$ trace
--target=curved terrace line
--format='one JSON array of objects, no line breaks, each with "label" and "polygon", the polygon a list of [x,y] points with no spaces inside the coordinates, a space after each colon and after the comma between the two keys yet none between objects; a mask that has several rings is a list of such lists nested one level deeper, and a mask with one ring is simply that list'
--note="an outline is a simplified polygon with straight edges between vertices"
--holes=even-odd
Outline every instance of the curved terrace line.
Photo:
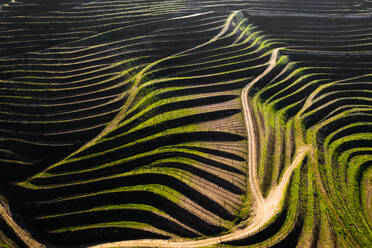
[{"label": "curved terrace line", "polygon": [[25,230],[20,227],[14,220],[9,213],[9,209],[7,205],[4,201],[0,199],[0,215],[1,217],[8,225],[20,239],[27,247],[38,248],[43,248],[47,247],[37,241]]},{"label": "curved terrace line", "polygon": [[254,84],[268,74],[274,67],[275,67],[280,47],[273,50],[266,70],[243,89],[241,95],[243,107],[244,123],[245,123],[248,137],[248,160],[249,186],[255,201],[255,214],[248,226],[242,229],[239,229],[227,234],[215,237],[199,240],[177,241],[153,239],[147,239],[132,241],[122,241],[90,246],[90,248],[126,247],[167,247],[171,248],[178,247],[202,247],[245,238],[257,232],[275,217],[282,207],[282,203],[286,190],[288,184],[293,171],[301,162],[307,153],[309,148],[305,146],[299,148],[295,157],[292,163],[285,172],[279,184],[270,191],[267,198],[264,198],[259,188],[258,178],[256,170],[257,166],[257,152],[256,139],[257,133],[255,132],[251,109],[248,98],[248,92]]}]

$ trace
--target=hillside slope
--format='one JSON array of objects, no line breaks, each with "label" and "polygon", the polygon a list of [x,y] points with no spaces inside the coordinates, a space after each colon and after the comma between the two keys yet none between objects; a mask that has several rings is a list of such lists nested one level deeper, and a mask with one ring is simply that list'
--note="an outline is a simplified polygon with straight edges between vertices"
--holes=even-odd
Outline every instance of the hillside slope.
[{"label": "hillside slope", "polygon": [[371,188],[372,172],[372,108],[372,21],[370,1],[234,0],[229,1],[189,0],[149,1],[73,1],[65,0],[54,3],[43,1],[0,1],[0,99],[0,167],[1,171],[0,245],[7,247],[87,247],[207,247],[367,247],[372,244]]}]

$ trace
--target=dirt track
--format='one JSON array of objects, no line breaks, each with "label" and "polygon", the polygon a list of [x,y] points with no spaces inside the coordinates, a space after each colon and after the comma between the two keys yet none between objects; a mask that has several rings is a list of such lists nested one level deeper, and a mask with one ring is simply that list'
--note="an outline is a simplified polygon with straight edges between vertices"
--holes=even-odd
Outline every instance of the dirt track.
[{"label": "dirt track", "polygon": [[290,166],[286,170],[279,184],[274,188],[270,190],[267,198],[263,197],[259,187],[256,169],[257,167],[257,147],[256,143],[257,135],[254,127],[251,108],[249,102],[248,93],[251,87],[259,80],[269,73],[275,66],[280,48],[273,50],[266,70],[243,89],[241,94],[243,110],[244,120],[246,127],[248,139],[248,180],[250,189],[253,195],[253,200],[255,201],[254,210],[254,215],[249,225],[242,229],[238,229],[230,233],[216,237],[199,240],[184,241],[164,240],[153,239],[117,242],[102,244],[89,247],[92,248],[125,247],[167,247],[171,248],[180,247],[203,247],[240,239],[247,237],[257,232],[271,220],[282,209],[282,200],[284,197],[288,183],[294,169],[299,165],[309,148],[307,147],[300,147],[297,152],[295,158]]}]

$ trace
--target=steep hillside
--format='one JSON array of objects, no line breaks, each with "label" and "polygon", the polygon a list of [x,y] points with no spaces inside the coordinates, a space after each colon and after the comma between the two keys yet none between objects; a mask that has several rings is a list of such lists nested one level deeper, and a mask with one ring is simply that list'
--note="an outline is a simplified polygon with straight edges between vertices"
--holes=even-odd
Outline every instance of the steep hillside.
[{"label": "steep hillside", "polygon": [[191,0],[145,1],[44,1],[0,1],[0,136],[0,178],[0,247],[186,247],[369,247],[372,243],[372,21],[370,1],[234,0],[229,1]]}]

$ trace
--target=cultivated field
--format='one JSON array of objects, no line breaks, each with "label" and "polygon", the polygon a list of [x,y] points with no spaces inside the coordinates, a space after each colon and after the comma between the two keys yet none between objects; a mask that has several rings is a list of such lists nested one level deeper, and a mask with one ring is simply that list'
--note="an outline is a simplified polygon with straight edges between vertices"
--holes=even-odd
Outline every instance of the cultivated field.
[{"label": "cultivated field", "polygon": [[18,248],[29,247],[289,247],[372,247],[372,2],[368,0],[162,0],[65,0],[57,1],[35,0],[0,0],[0,247]]}]

